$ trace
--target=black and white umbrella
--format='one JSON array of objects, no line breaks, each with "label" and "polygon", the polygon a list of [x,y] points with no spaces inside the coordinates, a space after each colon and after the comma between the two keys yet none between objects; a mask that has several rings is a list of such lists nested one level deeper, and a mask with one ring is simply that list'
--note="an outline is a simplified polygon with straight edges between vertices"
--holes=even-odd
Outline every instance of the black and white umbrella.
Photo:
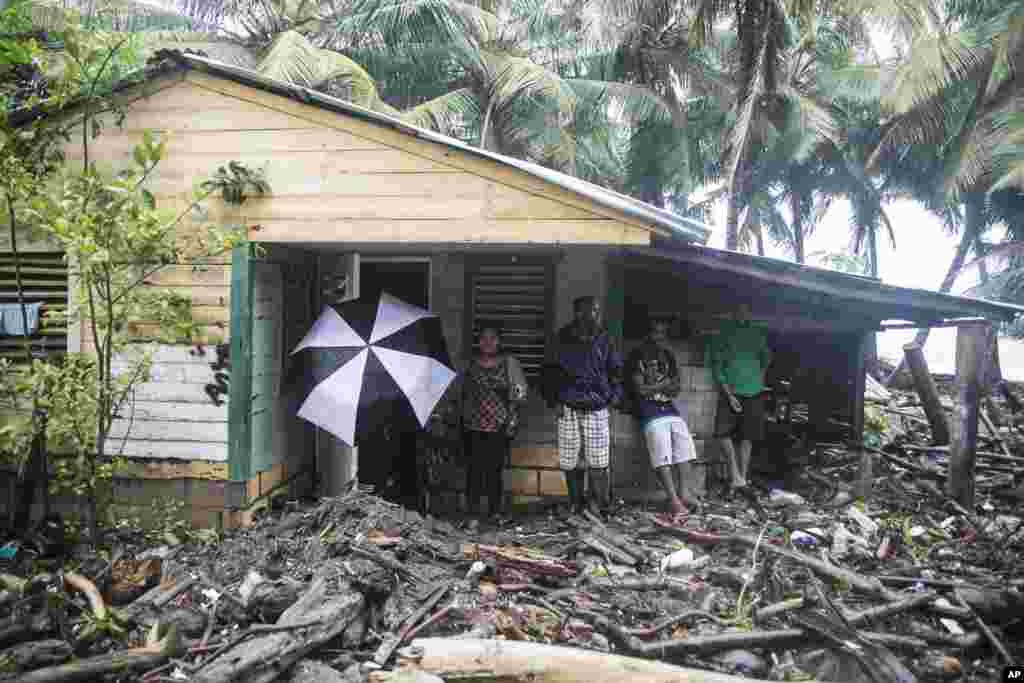
[{"label": "black and white umbrella", "polygon": [[428,311],[383,293],[378,300],[359,299],[326,308],[305,337],[291,353],[297,362],[292,375],[298,375],[298,385],[302,396],[298,416],[330,432],[350,446],[385,426],[393,432],[425,427],[429,417],[455,376],[446,347],[439,318]]}]

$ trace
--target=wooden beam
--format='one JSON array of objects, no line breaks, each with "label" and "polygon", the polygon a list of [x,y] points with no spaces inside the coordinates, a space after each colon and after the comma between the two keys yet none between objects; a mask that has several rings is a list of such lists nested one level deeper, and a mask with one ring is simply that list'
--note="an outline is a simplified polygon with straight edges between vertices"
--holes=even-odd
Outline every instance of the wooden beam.
[{"label": "wooden beam", "polygon": [[984,365],[990,325],[961,325],[957,332],[956,371],[956,393],[958,401],[954,435],[949,463],[946,491],[952,498],[969,510],[974,508],[975,482],[975,464],[979,418],[980,383]]},{"label": "wooden beam", "polygon": [[234,249],[231,273],[231,346],[230,350],[231,368],[231,380],[229,384],[229,395],[228,456],[230,477],[234,482],[251,479],[251,371],[252,305],[253,286],[251,267],[251,245],[247,243]]},{"label": "wooden beam", "polygon": [[864,430],[864,401],[867,372],[865,360],[865,353],[870,332],[856,336],[856,343],[852,345],[850,364],[852,372],[852,404],[851,408],[852,436],[854,441],[860,449],[860,465],[858,481],[858,497],[866,500],[870,497],[873,480],[873,463],[874,455],[868,450],[863,448]]},{"label": "wooden beam", "polygon": [[934,379],[930,372],[921,346],[914,344],[906,344],[904,350],[907,365],[911,372],[915,386],[931,428],[933,445],[945,445],[950,443],[950,429],[945,412],[941,404]]}]

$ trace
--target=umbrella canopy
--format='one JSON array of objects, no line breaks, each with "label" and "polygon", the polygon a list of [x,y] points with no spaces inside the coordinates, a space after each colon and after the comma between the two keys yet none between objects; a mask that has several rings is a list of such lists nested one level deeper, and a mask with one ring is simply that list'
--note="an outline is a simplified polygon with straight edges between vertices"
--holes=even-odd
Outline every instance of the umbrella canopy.
[{"label": "umbrella canopy", "polygon": [[433,410],[455,377],[442,332],[439,317],[384,292],[378,300],[359,299],[326,308],[305,337],[291,353],[296,361],[291,374],[302,396],[298,416],[330,432],[350,446],[385,427],[394,432],[414,430],[425,426]]}]

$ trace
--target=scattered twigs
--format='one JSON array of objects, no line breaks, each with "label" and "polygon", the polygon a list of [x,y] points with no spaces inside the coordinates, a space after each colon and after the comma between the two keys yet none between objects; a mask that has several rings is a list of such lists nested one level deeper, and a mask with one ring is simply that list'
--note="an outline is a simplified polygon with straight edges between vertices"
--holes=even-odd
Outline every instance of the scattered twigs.
[{"label": "scattered twigs", "polygon": [[953,592],[957,600],[964,608],[968,610],[981,631],[1003,659],[1006,664],[1014,664],[1014,660],[1007,649],[1005,645],[990,627],[977,613],[964,597],[960,589],[956,587]]},{"label": "scattered twigs", "polygon": [[237,607],[244,613],[248,613],[248,607],[241,598],[233,595],[226,589],[213,580],[204,572],[200,572],[200,579],[203,585],[216,591],[222,597],[233,603]]},{"label": "scattered twigs", "polygon": [[397,635],[386,637],[374,655],[374,662],[382,666],[390,659],[395,649],[408,639],[409,634],[419,621],[427,615],[447,593],[450,586],[446,584],[434,590],[421,606],[404,621],[398,631]]},{"label": "scattered twigs", "polygon": [[[814,635],[803,629],[778,629],[724,634],[712,636],[692,637],[682,640],[668,640],[642,644],[636,653],[654,657],[672,655],[696,654],[705,655],[725,650],[758,648],[781,649],[793,647],[805,642]],[[858,626],[914,609],[923,607],[934,600],[934,595],[921,594],[851,615],[846,615],[847,620],[851,626]]]},{"label": "scattered twigs", "polygon": [[806,597],[798,597],[763,607],[763,608],[753,608],[752,617],[755,622],[762,622],[766,620],[780,615],[789,611],[798,610],[810,605],[815,604],[813,600]]},{"label": "scattered twigs", "polygon": [[603,556],[618,563],[633,566],[638,565],[638,559],[622,550],[616,546],[603,540],[598,538],[592,534],[581,537],[580,541]]},{"label": "scattered twigs", "polygon": [[705,611],[699,610],[689,610],[661,621],[648,628],[629,629],[625,629],[625,633],[642,638],[650,638],[655,636],[659,633],[673,628],[681,624],[692,620],[703,619],[712,622],[721,627],[727,627],[728,623]]},{"label": "scattered twigs", "polygon": [[353,546],[350,551],[358,556],[372,561],[385,568],[395,572],[407,580],[418,583],[420,578],[411,570],[396,559],[389,553],[378,552],[361,546]]},{"label": "scattered twigs", "polygon": [[454,600],[437,612],[417,627],[408,632],[403,639],[403,641],[408,641],[413,639],[421,632],[433,625],[439,622],[444,618],[455,608],[456,604]]}]

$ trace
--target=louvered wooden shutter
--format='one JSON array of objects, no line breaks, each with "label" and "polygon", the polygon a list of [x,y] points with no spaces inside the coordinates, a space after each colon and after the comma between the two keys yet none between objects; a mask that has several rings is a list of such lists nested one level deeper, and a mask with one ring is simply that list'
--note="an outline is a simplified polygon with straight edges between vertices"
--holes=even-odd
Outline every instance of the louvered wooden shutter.
[{"label": "louvered wooden shutter", "polygon": [[[49,355],[67,352],[67,328],[63,318],[51,319],[52,314],[66,312],[68,300],[68,270],[61,253],[32,252],[21,254],[21,269],[25,303],[43,302],[38,330],[31,340],[32,351],[38,354]],[[0,252],[0,304],[14,304],[18,303],[18,295],[14,257],[11,252]],[[23,338],[0,335],[0,356],[17,362],[24,361]]]},{"label": "louvered wooden shutter", "polygon": [[502,326],[502,349],[519,360],[528,379],[532,381],[539,377],[551,331],[552,318],[551,313],[553,267],[550,261],[537,260],[529,261],[506,259],[472,262],[467,269],[467,289],[471,299],[470,345],[475,341],[481,322],[496,321]]}]

